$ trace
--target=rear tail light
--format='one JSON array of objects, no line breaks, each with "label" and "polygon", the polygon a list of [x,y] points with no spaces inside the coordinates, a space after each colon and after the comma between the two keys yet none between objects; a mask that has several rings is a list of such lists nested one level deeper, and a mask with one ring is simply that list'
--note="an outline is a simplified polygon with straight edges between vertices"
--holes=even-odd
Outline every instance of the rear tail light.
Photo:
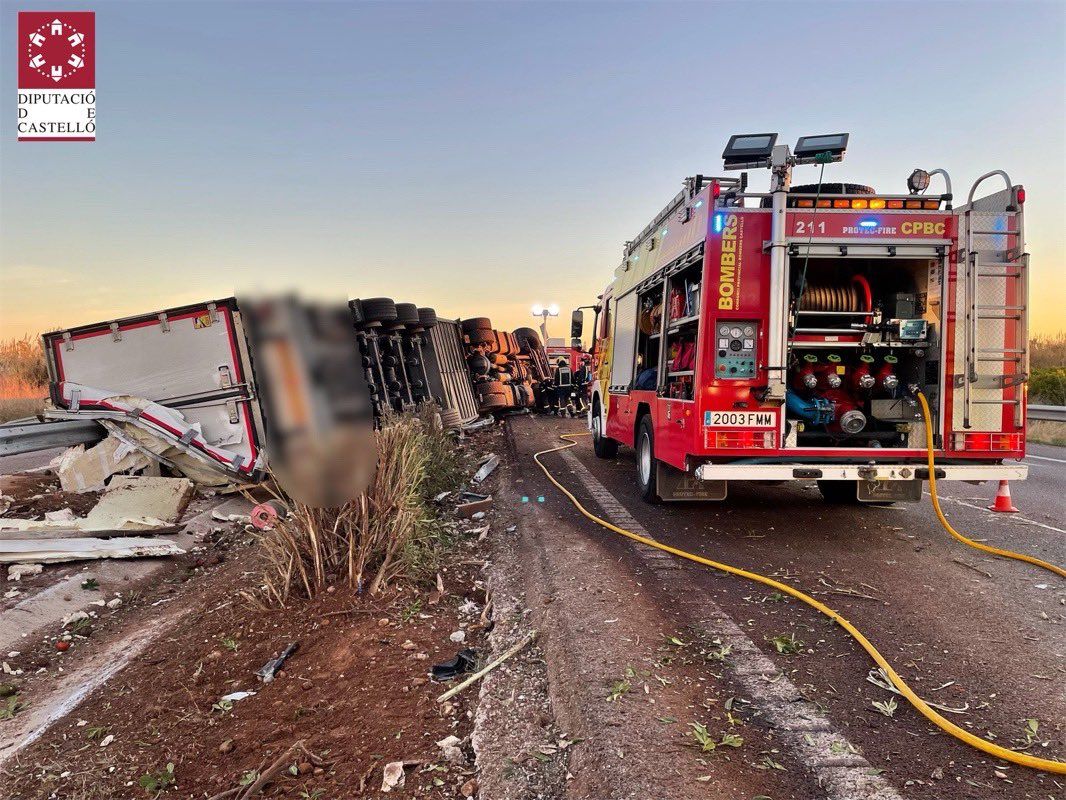
[{"label": "rear tail light", "polygon": [[836,208],[846,209],[851,207],[850,201],[846,199],[838,199],[833,201],[833,207]]},{"label": "rear tail light", "polygon": [[1015,198],[1018,205],[1024,204],[1026,195],[1024,187],[1019,186],[1015,193]]},{"label": "rear tail light", "polygon": [[737,431],[718,431],[707,436],[706,442],[708,448],[727,449],[772,449],[774,445],[774,431],[755,431],[739,430]]},{"label": "rear tail light", "polygon": [[940,205],[940,200],[924,200],[923,203],[923,208],[926,209],[933,209],[931,210],[939,209]]},{"label": "rear tail light", "polygon": [[909,209],[918,209],[922,208],[922,202],[919,200],[906,200],[904,203],[904,208]]},{"label": "rear tail light", "polygon": [[800,199],[796,203],[797,207],[804,208],[814,208],[814,200],[808,199]]},{"label": "rear tail light", "polygon": [[866,199],[853,199],[851,202],[851,207],[854,209],[865,209],[869,207],[869,201]]},{"label": "rear tail light", "polygon": [[887,208],[892,209],[903,209],[903,200],[887,200]]},{"label": "rear tail light", "polygon": [[871,199],[869,202],[869,207],[871,210],[884,209],[886,206],[886,201],[883,199]]},{"label": "rear tail light", "polygon": [[817,208],[827,208],[831,207],[831,201],[828,199],[819,199],[817,202]]},{"label": "rear tail light", "polygon": [[1016,433],[984,433],[954,432],[953,436],[954,450],[961,451],[992,452],[997,451],[1019,451],[1023,448],[1024,434],[1020,432]]}]

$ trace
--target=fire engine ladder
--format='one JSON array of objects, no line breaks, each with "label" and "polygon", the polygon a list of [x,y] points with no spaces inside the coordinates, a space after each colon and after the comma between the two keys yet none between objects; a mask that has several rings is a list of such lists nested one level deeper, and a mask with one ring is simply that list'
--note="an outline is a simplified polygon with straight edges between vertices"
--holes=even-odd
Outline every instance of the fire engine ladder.
[{"label": "fire engine ladder", "polygon": [[[1024,395],[1019,391],[1007,392],[1028,380],[1029,362],[1028,331],[1028,254],[1024,252],[1023,211],[1014,201],[1014,188],[1005,172],[997,170],[982,175],[971,188],[964,217],[966,235],[964,257],[960,260],[965,316],[964,336],[965,368],[960,376],[964,403],[964,428],[970,429],[975,405],[1014,406],[1014,425],[1022,425]],[[982,181],[1000,175],[1007,183],[1007,190],[973,202],[975,193]],[[1003,365],[989,371],[986,365]]]}]

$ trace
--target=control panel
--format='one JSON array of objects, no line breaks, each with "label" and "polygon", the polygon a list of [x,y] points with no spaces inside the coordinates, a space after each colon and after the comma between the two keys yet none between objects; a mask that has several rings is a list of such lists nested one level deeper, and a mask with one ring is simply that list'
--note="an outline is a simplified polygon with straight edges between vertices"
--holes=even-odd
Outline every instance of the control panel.
[{"label": "control panel", "polygon": [[716,346],[715,379],[750,379],[756,377],[756,348],[758,323],[754,321],[725,321],[721,320],[716,323]]}]

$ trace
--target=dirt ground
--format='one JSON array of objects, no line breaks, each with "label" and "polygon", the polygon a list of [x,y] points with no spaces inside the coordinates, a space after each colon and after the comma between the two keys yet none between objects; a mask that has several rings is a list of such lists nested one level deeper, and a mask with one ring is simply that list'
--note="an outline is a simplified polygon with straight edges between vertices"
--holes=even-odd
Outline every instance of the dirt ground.
[{"label": "dirt ground", "polygon": [[[124,611],[102,619],[66,653],[55,652],[52,636],[7,661],[25,672],[15,680],[29,704],[61,668],[70,672],[146,631],[160,634],[124,668],[0,770],[0,796],[22,799],[225,798],[293,750],[260,796],[306,800],[358,797],[482,798],[486,800],[901,800],[1065,800],[1061,780],[988,758],[942,735],[900,700],[889,715],[875,709],[891,695],[867,682],[868,660],[842,632],[782,596],[623,540],[581,517],[532,463],[531,455],[582,423],[520,417],[479,435],[477,447],[503,457],[486,488],[496,503],[485,519],[467,522],[437,581],[396,585],[380,598],[357,597],[343,588],[283,609],[260,610],[244,594],[256,584],[254,545],[238,528],[174,563],[165,578],[137,589]],[[909,509],[829,510],[796,486],[774,497],[739,489],[728,505],[644,506],[633,498],[631,456],[600,462],[584,448],[551,461],[554,473],[594,512],[626,515],[664,541],[788,580],[825,599],[877,638],[877,643],[921,693],[963,712],[961,725],[1000,742],[1052,757],[1063,748],[1063,592],[1014,565],[961,553]],[[473,646],[484,664],[537,632],[534,641],[448,705],[435,702],[445,687],[429,680],[429,667]],[[994,542],[1026,530],[1026,548],[1056,560],[1053,517],[1038,528],[952,506],[961,523]],[[300,643],[275,681],[263,685],[253,673],[290,643]],[[405,786],[381,792],[384,764],[405,762]],[[767,694],[800,711],[783,725],[766,703]],[[803,739],[826,743],[829,759],[815,769]],[[802,645],[781,653],[773,640],[791,633]],[[1039,718],[1039,733],[1026,745],[1023,723]],[[833,777],[845,773],[867,781],[853,790]],[[446,753],[436,742],[457,736],[460,749]],[[221,698],[239,690],[256,694],[227,704]],[[928,613],[949,606],[967,613]],[[760,658],[771,667],[752,673]]]},{"label": "dirt ground", "polygon": [[[435,700],[450,684],[431,681],[430,666],[451,660],[461,648],[474,648],[484,660],[486,590],[481,574],[493,514],[486,520],[456,522],[455,548],[445,556],[437,573],[416,584],[403,580],[373,599],[339,587],[313,601],[295,600],[285,609],[263,608],[248,600],[256,585],[256,544],[237,524],[195,552],[168,561],[165,577],[123,593],[123,608],[90,621],[64,653],[55,650],[56,630],[4,660],[16,675],[4,676],[18,699],[17,715],[29,712],[61,676],[121,655],[126,644],[153,635],[151,644],[31,745],[9,758],[0,770],[0,797],[94,799],[144,797],[207,798],[249,785],[299,742],[274,779],[257,796],[315,799],[381,795],[383,766],[402,760],[405,780],[386,797],[453,798],[478,793],[470,741],[477,686],[442,704]],[[293,642],[299,645],[271,683],[260,682],[255,672]],[[52,567],[21,585],[30,594],[78,567]],[[452,735],[459,739],[458,749],[445,750],[436,743]],[[253,691],[244,699],[225,701],[226,694]],[[39,499],[24,505],[28,514],[40,509]]]}]

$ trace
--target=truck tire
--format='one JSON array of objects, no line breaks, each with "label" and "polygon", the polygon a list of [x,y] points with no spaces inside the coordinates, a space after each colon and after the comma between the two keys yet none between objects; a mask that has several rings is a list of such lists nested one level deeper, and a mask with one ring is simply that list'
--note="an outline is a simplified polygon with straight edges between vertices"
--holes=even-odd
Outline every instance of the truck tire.
[{"label": "truck tire", "polygon": [[391,322],[397,320],[397,312],[396,305],[391,298],[370,298],[361,301],[363,313],[366,320],[372,322]]},{"label": "truck tire", "polygon": [[845,480],[817,480],[819,490],[825,502],[834,505],[854,505],[859,503],[857,496],[858,481]]},{"label": "truck tire", "polygon": [[636,457],[638,485],[641,497],[646,502],[650,504],[657,504],[662,501],[657,491],[657,461],[654,455],[654,435],[651,414],[646,414],[640,418],[636,440],[637,457]]},{"label": "truck tire", "polygon": [[483,355],[474,353],[470,355],[467,360],[468,369],[473,377],[487,376],[491,367],[490,359]]},{"label": "truck tire", "polygon": [[396,317],[397,321],[406,325],[418,325],[420,321],[417,306],[412,303],[398,303],[395,305],[396,311]]},{"label": "truck tire", "polygon": [[489,381],[484,381],[476,384],[477,392],[480,396],[485,396],[489,394],[496,393],[504,394],[507,391],[503,383],[491,380]]},{"label": "truck tire", "polygon": [[473,318],[461,321],[461,328],[464,333],[469,333],[476,330],[491,330],[492,328],[491,322],[489,318]]},{"label": "truck tire", "polygon": [[467,334],[470,345],[490,345],[495,343],[495,337],[491,330],[481,329],[474,329]]},{"label": "truck tire", "polygon": [[514,330],[514,335],[517,342],[522,353],[527,354],[531,351],[539,350],[541,346],[539,335],[534,329],[525,327]]},{"label": "truck tire", "polygon": [[600,433],[603,428],[602,411],[598,397],[594,402],[592,414],[592,425],[593,429],[592,433],[594,454],[599,458],[604,459],[613,459],[617,456],[618,450],[618,442]]},{"label": "truck tire", "polygon": [[481,398],[479,407],[483,410],[491,410],[505,408],[509,406],[509,396],[503,393],[492,393]]},{"label": "truck tire", "polygon": [[419,321],[422,327],[427,329],[436,325],[438,321],[434,308],[422,307],[417,309],[418,313]]}]

